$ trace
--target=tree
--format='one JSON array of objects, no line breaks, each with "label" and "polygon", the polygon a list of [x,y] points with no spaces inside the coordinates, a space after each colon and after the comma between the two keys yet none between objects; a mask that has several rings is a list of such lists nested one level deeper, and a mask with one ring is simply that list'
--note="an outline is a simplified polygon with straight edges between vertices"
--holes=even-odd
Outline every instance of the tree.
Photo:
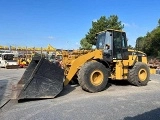
[{"label": "tree", "polygon": [[154,49],[152,50],[154,55],[158,56],[158,52],[160,52],[160,27],[158,27],[152,31],[151,34],[152,34],[151,37],[151,49]]},{"label": "tree", "polygon": [[132,49],[134,48],[130,45],[128,45],[129,50],[130,49]]},{"label": "tree", "polygon": [[141,35],[141,37],[138,37],[136,40],[136,48],[139,50],[143,50],[144,43],[144,39]]},{"label": "tree", "polygon": [[84,37],[80,42],[81,47],[79,48],[82,49],[86,49],[87,50],[92,49],[92,44],[88,43],[86,39]]},{"label": "tree", "polygon": [[147,32],[146,36],[142,37],[138,37],[136,41],[136,47],[137,45],[140,47],[137,47],[141,49],[140,50],[144,51],[148,56],[152,56],[156,57],[160,55],[160,46],[159,48],[160,44],[160,18],[158,21],[159,26],[155,28],[150,32]]},{"label": "tree", "polygon": [[158,21],[158,27],[160,27],[160,18]]},{"label": "tree", "polygon": [[94,22],[93,20],[92,22],[92,26],[89,30],[89,31],[86,35],[84,39],[80,40],[84,42],[80,42],[83,49],[83,46],[86,46],[82,44],[85,43],[85,44],[88,43],[92,45],[95,45],[96,43],[96,42],[95,38],[97,33],[101,31],[103,31],[107,29],[114,29],[121,30],[125,27],[120,23],[122,22],[118,20],[118,16],[116,15],[111,15],[110,17],[106,18],[105,16],[101,16],[99,20],[98,18],[98,20]]}]

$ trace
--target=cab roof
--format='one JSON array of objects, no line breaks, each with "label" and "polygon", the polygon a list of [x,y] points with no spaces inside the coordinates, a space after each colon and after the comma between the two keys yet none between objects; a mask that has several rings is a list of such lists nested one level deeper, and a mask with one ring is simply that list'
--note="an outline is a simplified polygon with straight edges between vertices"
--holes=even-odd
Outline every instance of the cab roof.
[{"label": "cab roof", "polygon": [[99,34],[103,33],[107,31],[114,31],[123,32],[125,31],[120,30],[110,29],[106,29],[106,30],[96,33]]}]

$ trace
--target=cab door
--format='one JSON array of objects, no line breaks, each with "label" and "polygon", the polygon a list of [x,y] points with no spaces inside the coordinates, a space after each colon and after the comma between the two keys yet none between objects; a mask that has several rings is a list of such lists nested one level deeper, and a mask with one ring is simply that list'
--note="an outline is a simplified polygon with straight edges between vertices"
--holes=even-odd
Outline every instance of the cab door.
[{"label": "cab door", "polygon": [[104,48],[104,52],[103,57],[104,55],[104,60],[110,62],[113,60],[113,41],[112,43],[113,39],[112,41],[113,37],[112,39],[113,35],[112,31],[108,31],[106,32],[105,41]]},{"label": "cab door", "polygon": [[114,30],[113,39],[113,59],[118,60],[128,60],[129,56],[128,58],[128,52],[127,43],[126,36],[125,32],[115,31]]}]

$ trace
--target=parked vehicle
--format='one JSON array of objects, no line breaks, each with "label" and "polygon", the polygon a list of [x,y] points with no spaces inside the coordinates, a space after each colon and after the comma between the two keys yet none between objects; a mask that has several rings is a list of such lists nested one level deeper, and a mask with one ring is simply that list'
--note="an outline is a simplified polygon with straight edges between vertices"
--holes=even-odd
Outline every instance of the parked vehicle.
[{"label": "parked vehicle", "polygon": [[3,67],[8,69],[11,68],[18,68],[18,64],[16,60],[14,60],[14,54],[12,53],[0,53],[0,67]]}]

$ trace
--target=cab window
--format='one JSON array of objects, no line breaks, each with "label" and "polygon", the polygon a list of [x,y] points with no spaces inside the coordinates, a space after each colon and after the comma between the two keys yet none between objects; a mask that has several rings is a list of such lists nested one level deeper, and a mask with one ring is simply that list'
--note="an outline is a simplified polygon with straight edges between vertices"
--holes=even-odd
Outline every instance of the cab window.
[{"label": "cab window", "polygon": [[99,34],[97,37],[97,44],[96,45],[97,49],[103,49],[104,47],[105,41],[106,33],[101,33],[103,34]]}]

